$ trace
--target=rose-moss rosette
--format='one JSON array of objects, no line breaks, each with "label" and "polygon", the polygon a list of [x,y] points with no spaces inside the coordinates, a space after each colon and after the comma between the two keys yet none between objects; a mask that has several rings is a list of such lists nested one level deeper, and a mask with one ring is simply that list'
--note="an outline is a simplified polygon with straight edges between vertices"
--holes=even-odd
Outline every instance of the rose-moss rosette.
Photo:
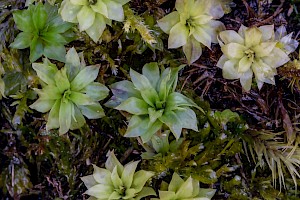
[{"label": "rose-moss rosette", "polygon": [[143,75],[130,68],[130,71],[131,82],[126,80],[112,84],[110,87],[114,95],[105,105],[109,107],[113,107],[118,110],[122,110],[132,114],[132,116],[129,122],[125,137],[136,137],[141,136],[142,141],[145,142],[149,141],[154,134],[160,129],[162,128],[163,124],[167,125],[177,139],[180,137],[182,129],[183,128],[191,129],[197,131],[197,117],[193,110],[188,107],[194,107],[201,109],[192,100],[174,90],[177,86],[178,72],[183,66],[172,68],[167,68],[160,73],[157,63],[147,63],[142,70]]},{"label": "rose-moss rosette", "polygon": [[219,1],[211,0],[176,0],[175,7],[176,11],[172,12],[164,17],[158,21],[158,25],[165,33],[169,34],[168,43],[168,48],[176,48],[183,47],[183,51],[187,59],[189,64],[195,62],[202,54],[202,49],[201,44],[211,49],[211,43],[218,43],[217,39],[217,35],[220,31],[225,29],[223,24],[215,19],[221,18],[224,14],[224,12],[221,5]]},{"label": "rose-moss rosette", "polygon": [[98,42],[107,24],[111,26],[112,20],[121,22],[124,20],[124,16],[123,5],[131,0],[64,0],[61,5],[59,11],[61,15],[63,20],[74,23],[79,23],[79,27],[80,31],[84,31],[91,37],[94,42]]},{"label": "rose-moss rosette", "polygon": [[84,115],[89,119],[95,119],[103,117],[105,115],[102,107],[98,102],[106,97],[110,90],[102,84],[94,81],[98,75],[99,67],[95,66],[85,66],[84,60],[81,61],[75,49],[73,48],[68,51],[66,58],[66,64],[62,69],[58,70],[56,66],[46,59],[44,59],[44,63],[33,63],[33,67],[41,81],[42,89],[35,89],[40,98],[29,107],[43,113],[50,111],[48,116],[48,120],[46,126],[47,130],[59,128],[59,133],[62,134],[66,133],[69,129],[73,130],[82,127],[85,123]]},{"label": "rose-moss rosette", "polygon": [[152,172],[142,170],[135,172],[139,161],[131,162],[124,166],[118,161],[113,152],[108,152],[108,158],[105,164],[106,169],[97,167],[96,165],[93,165],[94,171],[92,175],[85,176],[81,178],[85,185],[89,189],[84,193],[91,196],[88,200],[109,200],[107,199],[116,200],[122,199],[135,200],[139,200],[144,197],[152,195],[156,195],[155,191],[150,187],[144,187],[145,183],[155,174]]},{"label": "rose-moss rosette", "polygon": [[257,85],[260,90],[264,83],[275,84],[274,76],[277,74],[276,68],[281,66],[290,60],[289,59],[288,55],[281,49],[277,47],[277,43],[274,39],[274,25],[269,25],[258,27],[253,27],[249,28],[242,25],[238,32],[231,30],[221,32],[219,36],[219,42],[223,54],[216,65],[222,69],[224,78],[229,79],[240,79],[240,82],[243,88],[247,91],[251,89],[253,74],[254,73]]},{"label": "rose-moss rosette", "polygon": [[210,189],[200,188],[199,183],[199,181],[197,181],[191,177],[184,181],[177,173],[174,173],[171,180],[170,184],[165,183],[167,182],[162,182],[161,190],[159,190],[159,199],[157,198],[153,198],[150,200],[210,200],[214,195],[216,191],[215,189]]},{"label": "rose-moss rosette", "polygon": [[68,43],[74,39],[74,34],[71,29],[73,25],[72,23],[64,22],[58,14],[58,10],[56,6],[52,6],[47,3],[44,5],[40,3],[36,5],[31,5],[25,10],[18,10],[13,13],[13,17],[18,29],[22,31],[22,32],[18,34],[14,41],[9,47],[19,49],[24,49],[30,47],[30,61],[33,62],[35,61],[43,55],[49,58],[64,62],[65,60],[66,51],[64,45]]},{"label": "rose-moss rosette", "polygon": [[298,40],[292,39],[293,33],[291,33],[287,34],[286,28],[282,25],[280,27],[276,29],[275,36],[275,41],[277,41],[277,45],[276,46],[281,49],[288,55],[296,50],[299,44]]}]

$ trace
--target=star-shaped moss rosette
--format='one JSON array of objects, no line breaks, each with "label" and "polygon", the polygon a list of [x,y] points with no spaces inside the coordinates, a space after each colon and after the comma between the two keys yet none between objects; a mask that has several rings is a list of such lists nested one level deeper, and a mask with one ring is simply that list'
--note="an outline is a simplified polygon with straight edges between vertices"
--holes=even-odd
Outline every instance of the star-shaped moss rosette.
[{"label": "star-shaped moss rosette", "polygon": [[216,65],[223,69],[223,77],[227,79],[240,79],[240,82],[243,88],[247,91],[251,89],[253,73],[254,73],[257,85],[260,90],[264,83],[275,84],[274,76],[277,74],[276,68],[284,64],[289,61],[288,55],[281,49],[276,46],[277,42],[273,40],[274,36],[274,25],[269,25],[258,27],[252,27],[248,28],[242,25],[238,32],[231,30],[221,32],[219,36],[219,42],[223,54]]},{"label": "star-shaped moss rosette", "polygon": [[13,17],[18,29],[22,31],[22,32],[18,34],[14,41],[9,47],[19,49],[24,49],[30,47],[30,61],[33,62],[35,61],[43,55],[49,58],[64,62],[65,60],[66,51],[64,45],[68,43],[74,39],[74,34],[71,29],[73,25],[72,23],[64,22],[58,14],[58,10],[56,6],[52,6],[47,3],[44,6],[41,2],[36,5],[29,5],[28,9],[24,10],[18,10],[13,13]]},{"label": "star-shaped moss rosette", "polygon": [[106,169],[97,167],[96,165],[93,165],[94,171],[92,175],[85,176],[81,178],[85,185],[89,189],[84,193],[92,196],[88,199],[93,200],[105,200],[112,199],[110,200],[118,199],[139,200],[144,197],[152,195],[156,195],[155,191],[150,187],[144,187],[145,183],[155,174],[152,172],[142,170],[135,172],[139,161],[131,162],[124,166],[119,162],[115,156],[113,151],[110,152],[108,152],[108,158],[105,164]]},{"label": "star-shaped moss rosette", "polygon": [[214,195],[216,190],[214,189],[208,189],[200,188],[199,183],[199,181],[197,181],[191,177],[184,181],[177,173],[173,173],[173,175],[170,184],[165,183],[164,181],[162,184],[161,190],[159,190],[159,199],[157,198],[153,198],[150,200],[210,200]]},{"label": "star-shaped moss rosette", "polygon": [[190,99],[183,95],[175,91],[178,77],[178,71],[184,66],[180,66],[175,68],[166,68],[161,74],[157,63],[147,63],[142,70],[143,75],[130,68],[130,75],[132,82],[126,80],[112,84],[110,87],[114,95],[105,105],[109,107],[113,107],[118,110],[122,110],[132,114],[132,116],[129,122],[125,137],[136,137],[141,136],[142,141],[145,142],[149,141],[154,134],[160,129],[162,128],[163,124],[167,125],[173,133],[177,139],[180,137],[182,129],[183,128],[191,129],[197,131],[197,117],[193,110],[188,107],[195,107],[202,110],[201,108]]},{"label": "star-shaped moss rosette", "polygon": [[176,11],[172,12],[164,17],[158,21],[158,25],[165,33],[169,34],[168,43],[168,48],[176,48],[183,47],[183,51],[187,59],[189,64],[195,62],[202,54],[202,49],[201,44],[211,49],[211,43],[218,43],[217,39],[217,35],[220,31],[225,29],[223,23],[216,20],[220,18],[225,14],[220,3],[219,5],[219,1],[211,0],[176,0],[175,7]]},{"label": "star-shaped moss rosette", "polygon": [[297,40],[293,39],[292,38],[293,33],[289,33],[288,35],[286,29],[283,25],[276,29],[275,36],[275,41],[277,41],[278,42],[276,46],[279,48],[280,48],[287,54],[289,54],[295,51],[297,48],[299,44],[299,42]]},{"label": "star-shaped moss rosette", "polygon": [[84,60],[81,61],[75,49],[73,48],[68,51],[66,58],[66,64],[62,69],[58,70],[56,66],[46,59],[44,59],[44,63],[33,63],[33,67],[41,81],[42,85],[42,89],[35,89],[40,98],[29,107],[43,113],[49,112],[48,119],[46,126],[47,130],[59,128],[59,133],[62,134],[66,133],[69,129],[73,130],[81,127],[85,124],[85,120],[84,116],[90,119],[95,119],[103,117],[105,115],[102,106],[97,102],[108,96],[109,89],[99,82],[94,82],[98,75],[99,67],[95,66],[85,66]]},{"label": "star-shaped moss rosette", "polygon": [[124,16],[123,5],[131,0],[64,0],[61,5],[59,12],[61,15],[63,20],[74,23],[79,23],[79,27],[80,31],[85,31],[92,39],[95,43],[98,42],[107,24],[111,26],[112,20],[121,22],[124,20]]}]

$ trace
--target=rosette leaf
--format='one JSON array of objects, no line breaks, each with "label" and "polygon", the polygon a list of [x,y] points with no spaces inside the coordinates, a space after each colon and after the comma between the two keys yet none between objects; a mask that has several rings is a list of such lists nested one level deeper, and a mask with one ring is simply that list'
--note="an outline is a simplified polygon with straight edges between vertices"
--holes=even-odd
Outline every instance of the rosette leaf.
[{"label": "rosette leaf", "polygon": [[186,57],[189,65],[197,60],[198,60],[202,53],[202,45],[211,48],[211,43],[218,43],[217,39],[217,35],[220,31],[224,29],[224,25],[219,21],[215,20],[220,18],[224,15],[223,6],[219,0],[176,0],[175,6],[177,11],[172,12],[164,17],[158,21],[158,25],[165,33],[169,34],[168,43],[168,48],[176,48],[183,47],[183,51]]},{"label": "rosette leaf", "polygon": [[127,81],[123,81],[115,83],[110,86],[114,96],[105,105],[109,107],[113,107],[118,110],[122,110],[132,114],[125,137],[136,137],[141,136],[142,141],[145,142],[149,141],[154,134],[161,128],[163,124],[167,125],[178,140],[180,136],[183,128],[191,129],[197,131],[197,121],[196,114],[188,107],[194,107],[203,110],[190,99],[183,95],[175,91],[178,77],[178,71],[184,66],[180,66],[175,68],[168,68],[160,72],[157,63],[149,63],[143,66],[142,75],[132,69],[130,71],[130,75],[132,82]]},{"label": "rosette leaf", "polygon": [[289,54],[295,51],[297,48],[299,44],[298,40],[292,39],[293,33],[289,33],[288,35],[286,29],[283,25],[276,29],[275,36],[275,41],[277,41],[277,45],[276,46],[281,49],[287,54]]},{"label": "rosette leaf", "polygon": [[61,15],[63,20],[74,23],[78,23],[80,31],[85,31],[92,39],[95,43],[98,42],[103,32],[106,27],[106,24],[111,25],[112,21],[113,20],[121,22],[124,20],[124,16],[123,5],[131,0],[64,0],[61,5],[59,12]]},{"label": "rosette leaf", "polygon": [[63,21],[58,14],[58,10],[56,6],[52,6],[47,3],[44,5],[41,3],[34,5],[29,5],[28,9],[15,11],[13,14],[14,20],[19,30],[23,31],[18,34],[13,43],[10,44],[10,47],[20,49],[30,48],[30,61],[33,62],[35,61],[43,55],[49,58],[64,62],[65,58],[66,51],[64,45],[68,43],[74,39],[74,35],[71,29],[73,25],[70,23]]},{"label": "rosette leaf", "polygon": [[215,189],[208,189],[200,188],[199,185],[199,181],[197,181],[191,177],[184,181],[177,173],[174,173],[171,180],[170,184],[163,182],[164,189],[167,189],[165,190],[159,190],[159,199],[157,198],[153,198],[150,200],[175,200],[173,199],[180,200],[193,200],[197,199],[202,200],[210,200],[214,195],[216,191]]},{"label": "rosette leaf", "polygon": [[49,60],[45,59],[43,64],[39,63],[33,63],[33,68],[36,72],[42,84],[43,89],[35,89],[40,98],[29,107],[43,113],[50,111],[48,117],[48,121],[46,125],[47,130],[59,128],[59,133],[62,134],[67,133],[69,129],[73,130],[81,127],[85,124],[85,120],[84,116],[90,119],[95,119],[103,117],[105,115],[102,106],[97,102],[103,99],[108,95],[109,91],[103,84],[94,81],[97,77],[99,69],[95,66],[85,66],[84,62],[80,62],[79,57],[74,48],[73,48],[68,51],[66,58],[66,64],[62,69],[58,70],[56,65],[52,64]]},{"label": "rosette leaf", "polygon": [[277,42],[273,40],[274,38],[274,25],[269,25],[258,27],[254,27],[248,28],[242,25],[238,32],[230,30],[221,32],[219,36],[219,41],[223,54],[216,65],[223,69],[223,77],[227,79],[240,79],[240,82],[244,90],[249,91],[251,88],[253,73],[254,73],[257,85],[260,90],[264,83],[275,84],[274,77],[277,73],[275,68],[279,67],[289,61],[288,55],[281,49],[277,47]]},{"label": "rosette leaf", "polygon": [[96,165],[93,165],[94,171],[92,175],[85,176],[81,178],[85,185],[89,189],[84,193],[91,196],[91,198],[102,199],[124,199],[139,200],[144,197],[152,195],[156,195],[155,191],[150,187],[144,187],[145,183],[155,174],[152,172],[142,170],[135,172],[139,161],[131,162],[123,166],[118,160],[115,156],[113,151],[108,152],[108,153],[108,158],[105,164],[106,169],[97,167]]}]

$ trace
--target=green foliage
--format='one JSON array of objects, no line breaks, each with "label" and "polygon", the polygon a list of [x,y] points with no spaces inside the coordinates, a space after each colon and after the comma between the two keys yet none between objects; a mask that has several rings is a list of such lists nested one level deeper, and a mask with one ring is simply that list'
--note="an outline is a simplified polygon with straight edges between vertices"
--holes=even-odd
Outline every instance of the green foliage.
[{"label": "green foliage", "polygon": [[127,81],[123,81],[115,83],[110,86],[114,95],[106,105],[107,106],[113,107],[118,110],[123,110],[133,115],[130,120],[125,136],[126,137],[136,137],[141,136],[143,142],[148,142],[156,132],[161,129],[163,124],[168,126],[177,139],[179,139],[183,128],[191,129],[197,131],[197,123],[196,114],[188,107],[194,107],[201,109],[192,100],[181,94],[175,91],[177,85],[178,71],[184,66],[180,66],[175,68],[167,68],[160,73],[160,71],[157,63],[148,63],[142,68],[143,74],[140,74],[132,69],[130,69],[130,75],[132,82]]},{"label": "green foliage", "polygon": [[247,144],[249,149],[252,157],[259,167],[264,168],[268,166],[272,173],[272,178],[273,184],[276,188],[276,179],[278,179],[280,190],[282,189],[282,185],[286,190],[286,185],[285,181],[286,177],[286,174],[289,174],[293,181],[295,188],[297,188],[297,178],[300,178],[300,175],[298,171],[298,167],[300,166],[300,149],[298,145],[299,143],[299,137],[294,144],[289,144],[283,141],[282,135],[282,132],[276,134],[271,132],[265,131],[259,131],[254,133],[254,139],[253,143]]},{"label": "green foliage", "polygon": [[49,58],[61,61],[65,61],[64,56],[65,58],[66,51],[64,45],[68,43],[73,40],[74,35],[70,29],[73,25],[62,21],[57,12],[57,7],[46,4],[44,5],[40,3],[36,5],[31,5],[25,10],[18,10],[13,13],[14,20],[19,30],[23,31],[18,34],[13,43],[10,44],[10,48],[23,49],[30,47],[30,61],[33,62],[35,61],[43,55]]},{"label": "green foliage", "polygon": [[[297,25],[293,23],[297,17],[296,2],[260,1],[204,0],[134,0],[0,0],[0,199],[81,199],[88,195],[90,200],[103,199],[232,199],[242,200],[275,199],[299,199],[300,193],[296,188],[300,183],[299,168],[300,164],[298,135],[299,109],[298,87],[291,92],[285,88],[287,82],[280,77],[292,79],[291,84],[299,85],[299,60],[294,60],[278,70],[279,78],[276,86],[269,85],[261,89],[242,93],[238,81],[225,81],[215,63],[227,73],[238,74],[243,87],[251,87],[253,72],[259,89],[265,81],[275,83],[276,66],[298,56],[295,52],[299,43],[286,30],[297,29]],[[106,104],[109,108],[102,108],[99,102],[108,96],[109,91],[103,84],[111,85],[113,95]],[[76,40],[67,54],[64,46],[74,38],[73,30],[76,34]],[[274,25],[261,26],[267,24],[285,23],[286,27],[281,26],[274,32]],[[30,47],[30,51],[7,47],[19,46]],[[30,63],[44,55],[43,63]],[[113,148],[119,159],[109,150],[107,160],[105,155],[108,150]],[[242,26],[238,32],[235,25],[246,24],[251,28]],[[50,52],[44,49],[47,44],[53,47]],[[252,76],[244,72],[245,68],[252,70]],[[187,60],[190,65],[181,71]],[[72,27],[77,22],[79,29]],[[228,31],[218,33],[226,27]],[[222,50],[224,55],[218,62]]]},{"label": "green foliage", "polygon": [[[199,181],[196,180],[191,177],[184,181],[177,173],[174,173],[171,181],[169,185],[165,182],[162,183],[161,190],[159,190],[159,196],[159,200],[173,200],[173,199],[180,200],[192,200],[197,199],[210,200],[214,195],[216,191],[215,189],[208,189],[200,188],[199,185]],[[152,199],[154,200],[158,200],[158,199]]]},{"label": "green foliage", "polygon": [[107,24],[111,26],[112,24],[112,20],[122,22],[124,19],[123,5],[131,0],[64,0],[62,3],[59,11],[61,15],[63,20],[74,23],[79,23],[79,27],[80,31],[85,31],[93,40],[96,44],[98,42]]},{"label": "green foliage", "polygon": [[264,82],[275,85],[276,68],[281,66],[290,60],[289,59],[288,55],[282,50],[276,46],[278,43],[271,38],[274,37],[274,25],[269,25],[258,27],[254,27],[248,28],[242,25],[238,32],[231,30],[221,32],[219,42],[223,54],[216,65],[222,69],[224,78],[229,79],[240,79],[240,82],[243,88],[248,92],[251,88],[253,73],[254,73],[258,88],[261,89]]},{"label": "green foliage", "polygon": [[66,58],[66,66],[59,70],[57,69],[56,65],[52,64],[49,60],[45,59],[43,64],[39,63],[33,63],[33,67],[42,83],[43,89],[38,89],[34,90],[39,94],[39,99],[29,107],[43,113],[44,113],[50,110],[46,127],[47,130],[59,128],[59,133],[62,134],[67,133],[69,129],[73,130],[82,127],[85,123],[85,119],[83,115],[90,119],[95,119],[103,117],[105,115],[102,106],[97,102],[103,99],[108,95],[109,90],[102,84],[94,81],[98,77],[99,67],[95,66],[85,66],[84,60],[81,61],[75,49],[73,48],[68,51]]},{"label": "green foliage", "polygon": [[183,47],[183,51],[186,57],[189,65],[199,59],[202,54],[202,49],[201,44],[211,49],[211,43],[217,43],[217,36],[218,32],[224,29],[224,24],[216,20],[222,17],[224,13],[221,2],[214,0],[200,0],[194,1],[176,0],[175,6],[176,10],[158,21],[158,25],[165,33],[169,34],[168,44],[168,48],[174,48]]},{"label": "green foliage", "polygon": [[88,189],[85,193],[95,198],[92,199],[124,199],[139,200],[144,197],[152,195],[156,195],[155,191],[150,187],[143,187],[146,183],[154,174],[151,172],[142,170],[135,172],[139,161],[131,162],[124,166],[119,162],[115,156],[113,151],[108,152],[108,157],[104,167],[107,169],[100,168],[93,164],[94,170],[93,175],[86,176],[81,178],[85,185]]},{"label": "green foliage", "polygon": [[[227,110],[221,114],[222,113],[217,111],[215,115],[213,112],[208,112],[208,118],[210,122],[206,122],[203,126],[203,128],[199,130],[199,134],[196,132],[190,132],[186,137],[188,138],[180,138],[178,141],[168,135],[168,131],[156,135],[146,144],[142,144],[146,152],[142,154],[143,162],[143,168],[156,172],[156,176],[161,177],[168,175],[170,171],[174,171],[183,176],[186,177],[192,176],[192,178],[206,184],[212,184],[217,182],[222,176],[226,176],[235,171],[238,167],[238,165],[234,163],[223,164],[220,160],[229,159],[237,153],[242,152],[242,144],[239,140],[240,135],[247,129],[247,127],[237,114]],[[220,116],[234,116],[225,123]],[[223,129],[224,126],[227,129]]]}]

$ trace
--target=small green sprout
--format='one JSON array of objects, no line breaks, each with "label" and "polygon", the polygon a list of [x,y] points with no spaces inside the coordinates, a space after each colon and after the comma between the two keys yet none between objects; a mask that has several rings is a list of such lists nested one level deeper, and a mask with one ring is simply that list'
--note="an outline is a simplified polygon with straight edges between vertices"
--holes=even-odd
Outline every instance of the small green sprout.
[{"label": "small green sprout", "polygon": [[288,55],[281,49],[276,46],[277,42],[273,40],[274,34],[274,25],[269,25],[258,27],[253,27],[249,28],[242,25],[238,32],[231,30],[221,32],[219,36],[219,41],[223,54],[216,65],[223,69],[223,77],[227,79],[240,79],[241,86],[248,92],[251,88],[253,73],[255,74],[255,78],[259,89],[261,89],[264,83],[275,84],[274,76],[277,74],[276,68],[281,66],[290,60],[289,59]]},{"label": "small green sprout", "polygon": [[115,156],[113,151],[110,152],[108,152],[108,158],[105,164],[106,169],[97,167],[96,165],[93,165],[94,171],[92,175],[85,176],[81,178],[85,185],[89,189],[84,193],[91,196],[90,200],[91,199],[97,199],[101,200],[112,199],[118,199],[139,200],[144,197],[152,195],[156,195],[155,191],[150,187],[144,187],[145,183],[155,174],[152,172],[142,170],[135,172],[139,161],[131,162],[124,166],[119,162]]},{"label": "small green sprout", "polygon": [[189,64],[193,63],[200,57],[202,53],[202,49],[201,44],[202,44],[210,49],[211,47],[211,43],[218,43],[217,38],[218,32],[224,29],[224,24],[214,19],[220,19],[224,14],[221,4],[215,0],[176,0],[175,6],[176,10],[158,21],[158,25],[165,33],[169,34],[168,43],[168,48],[178,48],[182,46],[184,54],[185,54]]},{"label": "small green sprout", "polygon": [[29,5],[28,9],[15,11],[13,15],[14,20],[19,30],[23,31],[18,34],[14,41],[9,47],[19,49],[24,49],[30,47],[30,61],[33,62],[35,61],[43,55],[49,58],[64,62],[65,60],[66,51],[64,45],[68,43],[73,40],[74,36],[73,32],[69,29],[74,25],[72,23],[68,23],[63,21],[60,17],[57,12],[57,7],[51,5],[47,3],[44,5],[40,3],[36,5]]},{"label": "small green sprout", "polygon": [[155,198],[150,199],[153,200],[210,200],[214,195],[216,190],[214,189],[208,189],[200,188],[199,185],[199,181],[197,181],[191,177],[189,177],[185,182],[177,173],[173,173],[172,179],[170,183],[171,184],[168,184],[164,182],[163,181],[161,190],[159,190],[159,199]]},{"label": "small green sprout", "polygon": [[73,48],[68,51],[66,58],[66,64],[62,69],[58,70],[56,66],[46,59],[44,59],[44,63],[33,63],[33,68],[36,72],[42,83],[42,89],[35,89],[40,98],[29,107],[43,113],[47,112],[50,110],[46,127],[47,130],[59,128],[59,133],[62,134],[66,133],[69,129],[73,130],[82,127],[85,123],[85,119],[83,115],[90,119],[95,119],[103,117],[105,115],[102,107],[98,102],[106,97],[110,90],[102,84],[94,81],[98,75],[99,67],[95,66],[85,66],[84,61],[80,62],[80,59],[75,49]]},{"label": "small green sprout", "polygon": [[79,27],[80,31],[85,31],[92,39],[95,43],[98,42],[107,24],[111,26],[112,20],[121,22],[124,20],[124,16],[123,5],[131,0],[64,0],[61,5],[59,12],[61,15],[63,20],[74,23],[79,23]]},{"label": "small green sprout", "polygon": [[166,68],[161,74],[157,63],[147,63],[142,70],[143,75],[130,68],[130,75],[132,82],[126,80],[112,84],[111,89],[114,95],[106,105],[106,106],[125,111],[133,115],[129,122],[125,137],[136,137],[141,136],[141,138],[144,143],[150,140],[155,133],[162,128],[163,124],[168,126],[178,140],[180,136],[183,128],[191,129],[197,131],[197,118],[195,112],[188,107],[195,107],[201,110],[192,100],[181,94],[174,91],[177,85],[178,71],[184,66],[180,66],[175,68]]}]

